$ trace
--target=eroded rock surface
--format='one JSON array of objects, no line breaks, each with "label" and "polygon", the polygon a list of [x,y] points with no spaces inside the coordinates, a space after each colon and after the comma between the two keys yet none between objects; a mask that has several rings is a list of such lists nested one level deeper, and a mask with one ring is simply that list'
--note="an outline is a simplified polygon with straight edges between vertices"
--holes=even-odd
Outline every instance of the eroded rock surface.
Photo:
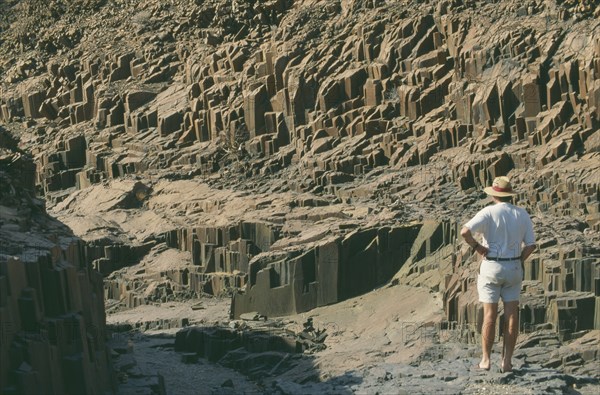
[{"label": "eroded rock surface", "polygon": [[106,343],[106,329],[102,277],[88,262],[84,243],[64,225],[46,213],[44,201],[35,197],[35,166],[31,157],[16,147],[16,139],[0,126],[0,367],[0,390],[3,394],[48,393],[99,393],[115,391],[116,385],[113,375],[109,348]]},{"label": "eroded rock surface", "polygon": [[[52,1],[25,0],[2,3],[0,25],[0,122],[20,139],[19,147],[35,159],[35,178],[21,180],[47,201],[49,212],[73,230],[88,265],[104,275],[104,295],[109,313],[148,305],[181,302],[203,295],[232,295],[231,319],[255,311],[267,317],[299,314],[358,296],[388,283],[427,288],[442,295],[444,324],[462,328],[463,342],[476,338],[481,315],[474,288],[478,262],[458,236],[461,224],[486,204],[480,191],[496,176],[508,174],[519,193],[516,201],[531,213],[540,247],[526,265],[521,314],[522,331],[536,332],[550,328],[561,343],[578,345],[573,355],[549,366],[567,372],[575,366],[593,378],[600,355],[587,353],[577,340],[600,327],[600,3],[596,1],[499,1],[447,0],[389,2],[376,0],[179,1],[131,0]],[[161,323],[139,323],[140,328],[183,326],[183,320],[168,319]],[[4,213],[24,228],[29,214],[7,209]],[[48,227],[43,234],[54,241],[65,231]],[[25,241],[5,242],[9,252]]]}]

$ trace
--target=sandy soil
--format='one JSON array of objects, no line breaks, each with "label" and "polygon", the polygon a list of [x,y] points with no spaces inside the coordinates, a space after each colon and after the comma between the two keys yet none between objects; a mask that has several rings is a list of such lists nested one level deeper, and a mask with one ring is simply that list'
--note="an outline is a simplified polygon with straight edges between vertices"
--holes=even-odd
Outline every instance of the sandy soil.
[{"label": "sandy soil", "polygon": [[326,340],[327,349],[315,355],[315,360],[321,367],[322,374],[332,376],[343,374],[349,370],[357,370],[380,362],[399,363],[409,363],[432,343],[425,338],[418,336],[419,329],[432,323],[441,321],[442,315],[441,296],[423,288],[416,288],[405,286],[394,286],[381,288],[367,294],[333,305],[315,309],[307,313],[288,317],[300,324],[312,316],[316,327],[323,326],[332,334]]}]

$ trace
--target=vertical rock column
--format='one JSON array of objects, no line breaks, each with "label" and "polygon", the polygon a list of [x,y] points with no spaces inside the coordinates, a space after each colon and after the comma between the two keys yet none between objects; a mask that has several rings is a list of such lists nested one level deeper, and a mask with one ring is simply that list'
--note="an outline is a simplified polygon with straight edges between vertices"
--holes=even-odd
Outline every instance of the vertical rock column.
[{"label": "vertical rock column", "polygon": [[109,350],[106,345],[105,318],[101,275],[93,270],[83,261],[82,244],[78,240],[65,249],[57,247],[47,254],[25,260],[13,256],[0,262],[0,392],[4,394],[31,393],[57,393],[68,394],[101,393],[114,390],[114,380],[110,365]]}]

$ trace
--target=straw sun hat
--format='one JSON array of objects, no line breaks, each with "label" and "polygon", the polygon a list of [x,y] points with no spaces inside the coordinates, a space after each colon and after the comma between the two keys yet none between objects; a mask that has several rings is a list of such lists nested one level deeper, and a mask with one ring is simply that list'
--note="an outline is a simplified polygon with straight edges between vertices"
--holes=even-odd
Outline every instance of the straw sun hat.
[{"label": "straw sun hat", "polygon": [[514,196],[518,194],[513,191],[509,178],[504,176],[502,176],[494,179],[491,187],[484,188],[485,193],[491,196],[503,197],[510,196]]}]

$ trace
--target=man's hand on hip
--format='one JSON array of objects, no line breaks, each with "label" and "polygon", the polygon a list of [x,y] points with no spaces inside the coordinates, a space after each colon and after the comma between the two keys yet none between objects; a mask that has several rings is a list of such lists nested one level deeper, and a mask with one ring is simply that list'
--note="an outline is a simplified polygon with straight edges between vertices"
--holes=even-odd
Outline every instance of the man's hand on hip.
[{"label": "man's hand on hip", "polygon": [[473,237],[470,230],[466,227],[461,228],[461,234],[469,246],[475,250],[478,253],[484,257],[486,257],[489,251],[488,247],[483,246],[476,241]]}]

